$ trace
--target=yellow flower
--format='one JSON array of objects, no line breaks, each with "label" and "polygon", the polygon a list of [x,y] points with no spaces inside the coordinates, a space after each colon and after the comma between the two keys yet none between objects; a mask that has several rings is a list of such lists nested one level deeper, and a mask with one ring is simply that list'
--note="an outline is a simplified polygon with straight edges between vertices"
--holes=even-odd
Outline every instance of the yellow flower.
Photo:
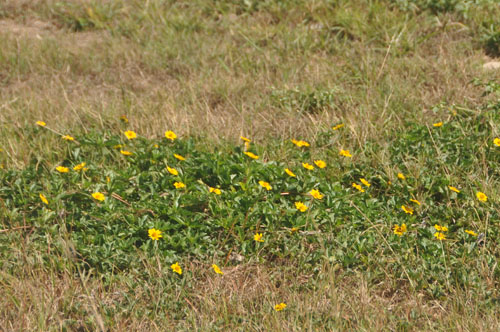
[{"label": "yellow flower", "polygon": [[154,228],[148,230],[148,235],[152,240],[156,241],[162,238],[161,230],[158,230]]},{"label": "yellow flower", "polygon": [[434,235],[435,238],[436,236],[436,239],[441,240],[439,241],[444,240],[446,239],[446,235],[445,234],[440,232],[436,232]]},{"label": "yellow flower", "polygon": [[62,139],[69,141],[74,141],[74,138],[72,136],[68,135],[64,135],[63,137],[62,135]]},{"label": "yellow flower", "polygon": [[487,195],[481,192],[477,192],[476,195],[476,196],[478,199],[479,200],[483,202],[486,202],[488,198],[489,197],[485,196]]},{"label": "yellow flower", "polygon": [[253,159],[257,159],[260,157],[256,155],[251,152],[244,152],[244,154]]},{"label": "yellow flower", "polygon": [[420,206],[421,204],[418,200],[412,199],[410,199],[410,201]]},{"label": "yellow flower", "polygon": [[171,265],[171,269],[174,270],[172,271],[180,275],[182,275],[182,269],[177,261],[176,263]]},{"label": "yellow flower", "polygon": [[361,192],[365,192],[361,185],[354,183],[352,183],[352,187],[356,188],[357,190]]},{"label": "yellow flower", "polygon": [[212,264],[212,267],[215,273],[218,274],[222,275],[224,274],[216,264]]},{"label": "yellow flower", "polygon": [[263,234],[261,233],[256,233],[254,236],[254,240],[257,242],[264,242],[263,238],[262,240]]},{"label": "yellow flower", "polygon": [[170,130],[165,132],[165,136],[166,138],[172,140],[170,141],[174,141],[177,137],[177,136],[174,132]]},{"label": "yellow flower", "polygon": [[285,172],[291,177],[296,177],[296,176],[290,169],[286,168],[285,167]]},{"label": "yellow flower", "polygon": [[46,126],[46,123],[43,121],[36,121],[36,123],[38,126],[42,126],[42,127]]},{"label": "yellow flower", "polygon": [[308,147],[311,145],[307,142],[302,140],[298,140],[292,139],[291,142],[297,146],[300,147]]},{"label": "yellow flower", "polygon": [[447,232],[448,230],[449,229],[445,226],[442,226],[435,224],[434,227],[437,231],[442,232]]},{"label": "yellow flower", "polygon": [[441,127],[443,124],[443,122],[436,122],[438,123],[434,123],[433,126],[436,127]]},{"label": "yellow flower", "polygon": [[339,154],[343,156],[351,158],[352,156],[349,151],[350,150],[345,150],[341,149]]},{"label": "yellow flower", "polygon": [[40,199],[43,203],[47,205],[49,204],[47,199],[44,195],[40,193],[39,195]]},{"label": "yellow flower", "polygon": [[370,187],[371,185],[366,179],[362,178],[361,177],[360,182],[366,186],[366,187]]},{"label": "yellow flower", "polygon": [[298,228],[297,227],[293,227],[290,229],[290,233],[292,233],[292,234],[298,231]]},{"label": "yellow flower", "polygon": [[177,170],[174,168],[168,167],[167,165],[167,169],[169,173],[175,176],[177,176],[179,174]]},{"label": "yellow flower", "polygon": [[123,155],[128,156],[132,155],[132,152],[124,150],[120,150],[120,153]]},{"label": "yellow flower", "polygon": [[240,135],[240,139],[244,141],[245,142],[250,143],[251,141],[251,140],[245,137],[241,136]]},{"label": "yellow flower", "polygon": [[124,115],[121,115],[120,118],[121,121],[125,123],[128,123],[129,122],[128,118]]},{"label": "yellow flower", "polygon": [[57,166],[56,169],[58,172],[63,173],[67,173],[69,172],[69,168],[62,166]]},{"label": "yellow flower", "polygon": [[305,204],[299,201],[297,202],[295,202],[296,209],[300,211],[301,212],[305,212],[308,208]]},{"label": "yellow flower", "polygon": [[449,189],[457,193],[460,193],[460,190],[455,187],[451,186],[448,186]]},{"label": "yellow flower", "polygon": [[103,201],[105,200],[105,196],[102,193],[98,192],[94,192],[93,194],[92,192],[92,197],[95,199],[99,201]]},{"label": "yellow flower", "polygon": [[342,123],[337,125],[331,128],[334,130],[337,130],[344,127],[345,125]]},{"label": "yellow flower", "polygon": [[272,189],[272,188],[268,182],[263,181],[259,181],[259,184],[267,190],[268,190],[268,191]]},{"label": "yellow flower", "polygon": [[398,173],[397,176],[399,179],[404,180],[407,178],[401,173]]},{"label": "yellow flower", "polygon": [[397,225],[394,226],[394,234],[399,235],[397,236],[402,236],[407,230],[406,224],[403,223],[401,226]]},{"label": "yellow flower", "polygon": [[466,233],[473,236],[476,236],[479,235],[472,230],[465,230]]},{"label": "yellow flower", "polygon": [[176,189],[178,189],[185,188],[186,186],[184,183],[180,182],[175,182],[174,185]]},{"label": "yellow flower", "polygon": [[315,167],[307,163],[302,163],[302,166],[307,169],[309,170],[313,170],[314,168]]},{"label": "yellow flower", "polygon": [[133,139],[137,137],[136,133],[134,131],[128,130],[129,131],[125,131],[124,134],[129,140]]},{"label": "yellow flower", "polygon": [[174,157],[179,160],[182,161],[186,160],[186,158],[181,155],[177,154],[174,154]]},{"label": "yellow flower", "polygon": [[212,193],[212,192],[218,195],[221,195],[221,190],[217,188],[209,187],[209,192]]},{"label": "yellow flower", "polygon": [[495,138],[494,141],[493,141],[495,145],[500,146],[500,138]]},{"label": "yellow flower", "polygon": [[73,167],[73,170],[78,171],[82,170],[85,167],[86,163],[84,162],[81,163]]},{"label": "yellow flower", "polygon": [[106,176],[106,179],[107,183],[111,182],[111,180],[109,176]]},{"label": "yellow flower", "polygon": [[320,190],[314,189],[310,191],[311,196],[312,196],[316,199],[322,200],[321,199],[325,196],[318,191]]},{"label": "yellow flower", "polygon": [[157,149],[158,147],[159,149],[159,145],[158,144],[154,144],[153,147]]},{"label": "yellow flower", "polygon": [[277,304],[274,306],[274,309],[277,311],[281,311],[286,308],[287,305],[286,304],[282,302],[283,303]]},{"label": "yellow flower", "polygon": [[322,160],[315,160],[314,163],[315,163],[317,167],[321,168],[325,168],[327,164]]},{"label": "yellow flower", "polygon": [[120,149],[124,146],[120,144],[116,145],[114,145],[113,148],[116,149]]},{"label": "yellow flower", "polygon": [[402,209],[405,213],[413,215],[414,210],[410,207],[407,207],[404,205],[401,206]]}]

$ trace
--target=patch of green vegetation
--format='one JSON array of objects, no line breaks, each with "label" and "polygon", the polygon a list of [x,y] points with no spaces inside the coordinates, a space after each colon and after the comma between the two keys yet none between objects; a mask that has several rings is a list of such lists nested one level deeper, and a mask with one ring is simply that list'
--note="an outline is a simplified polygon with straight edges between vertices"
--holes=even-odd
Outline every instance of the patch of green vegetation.
[{"label": "patch of green vegetation", "polygon": [[333,110],[338,102],[339,96],[343,95],[334,89],[323,90],[318,89],[307,91],[301,91],[298,89],[291,89],[287,90],[273,90],[271,93],[271,97],[275,106],[279,108],[285,109],[288,111],[293,111],[301,113],[317,113],[324,111]]},{"label": "patch of green vegetation", "polygon": [[[83,265],[105,273],[136,268],[137,255],[158,255],[168,262],[182,261],[191,256],[201,260],[211,257],[225,265],[230,253],[237,253],[245,258],[276,263],[293,260],[299,269],[318,274],[324,261],[335,264],[347,271],[363,271],[373,280],[383,279],[388,274],[405,281],[417,289],[424,289],[434,297],[444,296],[451,287],[467,289],[489,288],[481,273],[487,266],[498,279],[499,271],[495,264],[500,255],[498,240],[500,235],[496,223],[500,216],[497,208],[500,149],[495,143],[492,134],[500,120],[500,103],[493,103],[478,111],[455,106],[439,105],[432,110],[444,121],[431,125],[408,124],[387,147],[373,141],[342,155],[341,150],[347,150],[353,137],[347,127],[320,133],[311,146],[301,141],[283,141],[235,146],[228,144],[216,149],[206,147],[203,140],[190,138],[150,140],[141,137],[130,139],[110,133],[89,132],[69,142],[57,165],[34,159],[25,170],[0,170],[0,194],[2,222],[6,228],[30,227],[32,239],[43,249],[50,245],[50,239],[61,236],[71,243],[75,259]],[[49,134],[44,127],[35,126],[30,139]],[[150,229],[161,230],[162,238],[154,240],[147,236]],[[8,250],[1,251],[3,269],[9,269]],[[488,198],[485,202],[478,199],[477,192],[484,192]],[[98,192],[105,196],[103,202],[91,195]],[[57,171],[56,166],[68,167],[67,173]],[[385,161],[375,158],[386,154]],[[9,241],[7,233],[1,241]],[[445,240],[435,238],[441,233]],[[46,205],[40,195],[49,200]]]},{"label": "patch of green vegetation", "polygon": [[467,11],[467,9],[480,3],[484,3],[484,0],[418,0],[390,0],[394,5],[403,10],[420,11],[429,10],[433,13],[454,12],[458,12],[462,13]]},{"label": "patch of green vegetation", "polygon": [[484,46],[485,51],[489,56],[496,57],[500,56],[500,26],[492,24],[487,28],[485,28],[482,38],[482,42]]},{"label": "patch of green vegetation", "polygon": [[65,2],[59,2],[54,5],[53,10],[53,15],[55,19],[65,26],[75,31],[80,31],[100,29],[106,29],[110,23],[120,10],[124,10],[122,2],[103,2],[99,1],[88,4]]}]

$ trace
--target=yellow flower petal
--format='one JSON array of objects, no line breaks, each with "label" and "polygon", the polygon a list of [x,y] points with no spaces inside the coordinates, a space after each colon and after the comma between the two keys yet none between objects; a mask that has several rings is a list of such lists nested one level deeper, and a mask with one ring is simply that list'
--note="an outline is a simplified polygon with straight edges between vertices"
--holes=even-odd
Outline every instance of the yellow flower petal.
[{"label": "yellow flower petal", "polygon": [[82,170],[85,167],[86,163],[84,162],[81,163],[73,167],[73,170],[78,171]]},{"label": "yellow flower petal", "polygon": [[371,185],[366,179],[362,178],[361,177],[360,182],[366,186],[366,187],[370,187]]},{"label": "yellow flower petal", "polygon": [[152,240],[156,241],[163,237],[162,234],[161,230],[158,230],[154,228],[148,230],[148,235]]},{"label": "yellow flower petal", "polygon": [[268,191],[272,189],[272,188],[268,182],[263,181],[259,181],[259,184],[267,190],[268,190]]},{"label": "yellow flower petal", "polygon": [[186,160],[186,158],[178,154],[174,154],[174,157],[179,160],[182,161]]},{"label": "yellow flower petal", "polygon": [[92,192],[92,197],[95,199],[99,201],[103,201],[105,200],[105,196],[102,193],[98,192],[94,192],[93,194]]},{"label": "yellow flower petal", "polygon": [[176,263],[171,265],[171,269],[174,270],[172,271],[180,275],[182,275],[182,269],[177,261]]},{"label": "yellow flower petal", "polygon": [[321,199],[325,196],[318,191],[320,190],[314,189],[310,191],[311,196],[312,196],[316,199],[322,200]]},{"label": "yellow flower petal", "polygon": [[69,141],[74,141],[74,137],[73,137],[69,135],[66,135],[62,136],[62,139]]},{"label": "yellow flower petal", "polygon": [[224,274],[216,264],[212,264],[212,267],[215,273],[218,274],[222,275]]},{"label": "yellow flower petal", "polygon": [[404,205],[401,206],[402,209],[405,213],[413,215],[414,211],[411,207],[407,207]]},{"label": "yellow flower petal", "polygon": [[177,170],[174,168],[168,167],[167,165],[167,169],[169,173],[175,176],[177,176],[179,174]]},{"label": "yellow flower petal", "polygon": [[345,150],[341,149],[339,153],[341,155],[345,157],[351,158],[352,156],[350,152],[348,151],[350,150]]},{"label": "yellow flower petal", "polygon": [[257,159],[260,157],[256,155],[251,152],[244,152],[244,154],[253,159]]},{"label": "yellow flower petal", "polygon": [[165,136],[166,138],[172,140],[170,141],[174,141],[177,137],[177,136],[174,132],[170,130],[165,132]]},{"label": "yellow flower petal", "polygon": [[277,303],[274,307],[275,310],[279,312],[280,311],[284,310],[286,308],[287,304],[286,304],[282,302],[283,303],[278,304]]},{"label": "yellow flower petal", "polygon": [[307,163],[302,163],[302,166],[306,169],[311,170],[315,169],[313,168],[315,167]]},{"label": "yellow flower petal", "polygon": [[263,234],[261,233],[256,233],[254,236],[254,240],[257,242],[264,242],[263,238],[262,240]]},{"label": "yellow flower petal", "polygon": [[39,195],[40,199],[43,203],[47,205],[49,204],[47,199],[44,195],[40,193]]},{"label": "yellow flower petal", "polygon": [[56,169],[58,172],[63,173],[67,173],[69,172],[69,168],[62,166],[57,166]]},{"label": "yellow flower petal", "polygon": [[174,182],[174,187],[177,189],[185,188],[187,186],[184,183],[180,182]]},{"label": "yellow flower petal", "polygon": [[124,134],[129,140],[133,139],[137,137],[137,135],[134,131],[128,130],[129,131],[125,131]]},{"label": "yellow flower petal", "polygon": [[315,160],[314,162],[318,168],[325,168],[327,166],[326,162],[325,162],[322,160]]},{"label": "yellow flower petal", "polygon": [[476,195],[476,196],[478,199],[479,200],[483,202],[486,202],[488,198],[489,197],[485,196],[487,195],[481,192],[477,192]]},{"label": "yellow flower petal", "polygon": [[296,209],[300,211],[301,212],[305,212],[308,208],[305,204],[299,201],[297,202],[295,202]]},{"label": "yellow flower petal", "polygon": [[352,187],[356,188],[357,190],[361,192],[365,192],[365,191],[362,187],[361,185],[354,183],[352,183]]}]

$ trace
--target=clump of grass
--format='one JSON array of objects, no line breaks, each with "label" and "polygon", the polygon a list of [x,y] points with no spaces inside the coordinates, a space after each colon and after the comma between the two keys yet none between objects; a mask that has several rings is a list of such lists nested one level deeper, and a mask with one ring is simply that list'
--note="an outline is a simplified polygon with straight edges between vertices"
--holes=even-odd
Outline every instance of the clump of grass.
[{"label": "clump of grass", "polygon": [[489,55],[493,57],[497,57],[500,56],[500,29],[498,26],[494,25],[490,25],[489,29],[486,30],[483,35],[482,39],[483,45],[484,43],[485,52]]}]

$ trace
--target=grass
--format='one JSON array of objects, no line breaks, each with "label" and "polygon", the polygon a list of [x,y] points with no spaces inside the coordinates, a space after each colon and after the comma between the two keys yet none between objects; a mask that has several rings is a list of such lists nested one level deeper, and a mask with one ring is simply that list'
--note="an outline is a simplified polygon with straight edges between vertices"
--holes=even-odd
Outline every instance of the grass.
[{"label": "grass", "polygon": [[[6,1],[0,5],[0,185],[0,331],[206,330],[211,331],[451,330],[498,331],[498,227],[499,150],[493,140],[500,135],[498,72],[481,70],[497,45],[495,19],[500,14],[494,2],[412,1],[217,1],[164,2],[160,1]],[[307,171],[301,164],[322,158],[328,167]],[[434,238],[435,224],[449,227],[444,242]],[[249,159],[240,135],[253,139],[249,149],[260,159]],[[147,237],[149,228],[161,229],[164,237],[156,242]],[[297,148],[289,139],[305,139],[312,146]],[[171,128],[179,137],[174,142],[165,138],[163,133]],[[140,137],[128,141],[122,133],[131,128]],[[184,273],[176,276],[169,266],[179,261]],[[401,236],[394,234],[394,226],[405,224],[408,231]],[[308,193],[315,187],[326,197],[314,200]],[[478,190],[487,194],[488,202],[480,202],[475,195]],[[225,275],[214,274],[210,264],[219,264]],[[303,213],[295,208],[296,200],[310,207]],[[95,201],[90,194],[104,192],[104,202]],[[349,149],[353,158],[339,156],[339,149]],[[286,310],[275,312],[273,306],[286,301]],[[59,164],[71,169],[62,175],[55,169]],[[264,243],[254,241],[254,233],[263,233]],[[401,205],[414,208],[413,216],[402,211]],[[283,172],[286,166],[298,176],[293,179]],[[265,190],[258,181],[269,181],[272,190]],[[168,173],[166,166],[179,170],[178,176]],[[87,170],[71,170],[82,161]],[[175,189],[175,181],[185,183],[187,188]],[[222,189],[221,196],[209,191],[209,187]],[[174,152],[187,157],[184,162],[173,157]],[[39,119],[47,122],[46,128],[34,125]],[[354,189],[352,183],[360,184],[365,192]],[[451,192],[449,185],[459,187],[460,193]],[[48,204],[41,202],[39,193],[46,195]],[[362,185],[359,178],[365,178],[372,186]],[[132,156],[121,155],[120,150],[132,151]],[[75,141],[60,139],[68,133]],[[477,238],[464,232],[473,229]],[[344,128],[330,129],[343,122]]]}]

